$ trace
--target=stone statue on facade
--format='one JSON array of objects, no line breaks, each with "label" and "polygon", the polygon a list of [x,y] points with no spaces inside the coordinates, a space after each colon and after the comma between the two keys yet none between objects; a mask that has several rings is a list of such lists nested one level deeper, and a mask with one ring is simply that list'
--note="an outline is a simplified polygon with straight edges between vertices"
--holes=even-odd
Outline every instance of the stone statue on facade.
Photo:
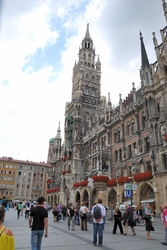
[{"label": "stone statue on facade", "polygon": [[166,138],[167,130],[165,125],[163,124],[160,129],[162,140],[164,145],[166,145]]},{"label": "stone statue on facade", "polygon": [[120,176],[121,178],[121,170],[119,168],[116,172],[116,178],[117,180]]}]

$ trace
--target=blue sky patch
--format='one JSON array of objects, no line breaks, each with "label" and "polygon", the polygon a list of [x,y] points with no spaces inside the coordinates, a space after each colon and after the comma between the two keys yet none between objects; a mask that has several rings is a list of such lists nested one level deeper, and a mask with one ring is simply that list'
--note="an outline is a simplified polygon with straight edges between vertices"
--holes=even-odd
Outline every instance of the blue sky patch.
[{"label": "blue sky patch", "polygon": [[9,84],[9,80],[7,79],[6,79],[2,81],[2,86],[5,87]]}]

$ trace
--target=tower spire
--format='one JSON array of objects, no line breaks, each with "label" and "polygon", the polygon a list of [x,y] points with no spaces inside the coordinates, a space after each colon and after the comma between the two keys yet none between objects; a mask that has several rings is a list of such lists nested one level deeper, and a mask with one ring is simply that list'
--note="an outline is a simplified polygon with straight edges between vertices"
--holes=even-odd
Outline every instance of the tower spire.
[{"label": "tower spire", "polygon": [[141,54],[142,68],[146,68],[145,67],[149,68],[149,62],[146,51],[145,46],[143,40],[142,33],[140,32],[141,47]]},{"label": "tower spire", "polygon": [[111,105],[110,92],[109,94],[108,92],[108,106],[112,106]]},{"label": "tower spire", "polygon": [[90,39],[89,26],[89,22],[87,25],[87,28],[85,36],[86,39]]},{"label": "tower spire", "polygon": [[54,138],[57,139],[61,140],[61,134],[60,125],[60,121],[59,124],[56,137]]}]

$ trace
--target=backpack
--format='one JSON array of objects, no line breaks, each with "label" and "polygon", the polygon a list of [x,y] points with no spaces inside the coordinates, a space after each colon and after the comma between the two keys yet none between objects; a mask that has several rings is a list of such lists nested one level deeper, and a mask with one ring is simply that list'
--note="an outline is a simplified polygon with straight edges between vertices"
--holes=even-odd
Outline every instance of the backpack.
[{"label": "backpack", "polygon": [[95,219],[100,219],[102,216],[101,209],[97,204],[94,208],[94,210],[93,215]]}]

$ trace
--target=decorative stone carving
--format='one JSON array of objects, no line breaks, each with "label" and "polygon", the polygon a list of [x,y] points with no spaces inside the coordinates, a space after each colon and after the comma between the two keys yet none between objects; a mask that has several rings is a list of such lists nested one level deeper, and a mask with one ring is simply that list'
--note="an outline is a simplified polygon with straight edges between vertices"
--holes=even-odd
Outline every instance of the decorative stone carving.
[{"label": "decorative stone carving", "polygon": [[166,139],[167,129],[165,125],[163,124],[160,129],[161,133],[162,140],[164,145],[166,145]]},{"label": "decorative stone carving", "polygon": [[120,169],[116,171],[116,178],[117,180],[120,176],[121,178],[121,170]]}]

